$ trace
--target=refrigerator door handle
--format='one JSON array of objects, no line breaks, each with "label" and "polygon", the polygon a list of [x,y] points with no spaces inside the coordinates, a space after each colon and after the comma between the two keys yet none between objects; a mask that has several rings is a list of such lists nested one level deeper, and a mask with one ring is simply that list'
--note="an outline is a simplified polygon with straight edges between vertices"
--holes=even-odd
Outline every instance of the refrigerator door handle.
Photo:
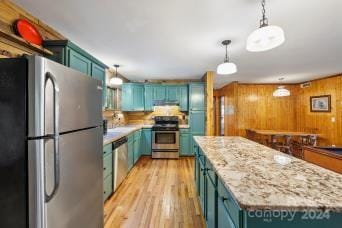
[{"label": "refrigerator door handle", "polygon": [[49,138],[54,140],[53,146],[54,144],[54,185],[52,190],[51,193],[47,193],[46,188],[46,181],[44,181],[45,185],[44,187],[45,197],[45,202],[49,202],[57,192],[60,182],[60,171],[59,150],[59,94],[59,88],[55,77],[49,72],[47,72],[45,78],[45,88],[48,81],[50,80],[52,84],[53,88],[53,115],[54,119],[53,128],[53,135],[49,135],[48,139]]}]

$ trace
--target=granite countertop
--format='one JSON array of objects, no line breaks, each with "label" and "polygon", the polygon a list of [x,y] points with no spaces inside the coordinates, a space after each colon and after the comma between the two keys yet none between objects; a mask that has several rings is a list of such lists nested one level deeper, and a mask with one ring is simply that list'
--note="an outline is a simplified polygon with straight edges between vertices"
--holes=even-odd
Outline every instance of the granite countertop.
[{"label": "granite countertop", "polygon": [[108,129],[107,133],[103,138],[103,145],[105,145],[113,142],[125,136],[127,136],[132,133],[143,128],[150,128],[153,126],[151,125],[124,125],[126,126],[122,126],[111,129]]},{"label": "granite countertop", "polygon": [[[307,162],[284,154],[275,150],[241,137],[194,136],[194,138],[212,165],[224,185],[232,194],[242,209],[249,210],[258,210],[262,209],[279,210],[306,210],[310,209],[315,210],[327,209],[333,211],[342,212],[342,175]],[[275,161],[274,156],[279,155],[285,156],[291,159],[290,163],[286,165],[282,165]]]}]

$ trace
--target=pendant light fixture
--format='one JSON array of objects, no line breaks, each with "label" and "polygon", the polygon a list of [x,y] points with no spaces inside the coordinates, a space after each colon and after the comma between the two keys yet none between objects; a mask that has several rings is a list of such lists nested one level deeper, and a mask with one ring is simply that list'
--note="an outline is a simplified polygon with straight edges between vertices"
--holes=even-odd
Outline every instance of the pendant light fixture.
[{"label": "pendant light fixture", "polygon": [[225,40],[221,43],[225,46],[226,50],[226,54],[225,57],[224,62],[217,67],[217,74],[224,75],[232,74],[237,72],[237,68],[235,64],[230,62],[229,61],[227,47],[231,42],[231,40]]},{"label": "pendant light fixture", "polygon": [[118,77],[118,75],[117,71],[120,66],[118,65],[114,65],[115,69],[116,69],[115,76],[110,79],[110,84],[113,85],[122,85],[123,82],[121,78]]},{"label": "pendant light fixture", "polygon": [[260,27],[256,30],[250,34],[247,40],[247,44],[246,48],[248,51],[255,52],[260,52],[269,50],[281,45],[285,40],[284,32],[283,29],[278,26],[270,25],[268,25],[268,19],[266,18],[265,11],[265,0],[262,0],[262,18],[260,21]]},{"label": "pendant light fixture", "polygon": [[[273,96],[276,97],[281,97],[290,96],[290,91],[286,89],[285,90],[285,86],[280,86],[273,92]],[[280,83],[283,80],[285,79],[283,78],[279,78]]]}]

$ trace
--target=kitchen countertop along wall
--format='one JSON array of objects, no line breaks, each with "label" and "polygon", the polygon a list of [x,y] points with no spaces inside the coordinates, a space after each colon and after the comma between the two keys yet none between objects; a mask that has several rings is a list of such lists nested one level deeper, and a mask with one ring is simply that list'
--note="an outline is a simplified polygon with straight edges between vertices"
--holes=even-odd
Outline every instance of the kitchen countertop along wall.
[{"label": "kitchen countertop along wall", "polygon": [[249,210],[260,210],[264,209],[275,210],[320,210],[324,209],[336,212],[342,212],[342,175],[320,167],[299,159],[291,157],[291,162],[286,165],[282,165],[275,161],[275,156],[280,155],[287,156],[280,152],[241,137],[226,137],[194,136],[195,140],[213,167],[218,176],[222,181],[225,186],[232,194],[242,209]]}]

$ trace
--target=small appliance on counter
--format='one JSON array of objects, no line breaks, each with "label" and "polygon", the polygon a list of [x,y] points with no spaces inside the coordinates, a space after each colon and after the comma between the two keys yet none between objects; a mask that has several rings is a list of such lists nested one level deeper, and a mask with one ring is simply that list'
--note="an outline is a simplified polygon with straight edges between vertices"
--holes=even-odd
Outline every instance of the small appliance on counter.
[{"label": "small appliance on counter", "polygon": [[152,158],[170,158],[179,159],[179,121],[178,116],[154,116],[155,123],[152,128]]}]

